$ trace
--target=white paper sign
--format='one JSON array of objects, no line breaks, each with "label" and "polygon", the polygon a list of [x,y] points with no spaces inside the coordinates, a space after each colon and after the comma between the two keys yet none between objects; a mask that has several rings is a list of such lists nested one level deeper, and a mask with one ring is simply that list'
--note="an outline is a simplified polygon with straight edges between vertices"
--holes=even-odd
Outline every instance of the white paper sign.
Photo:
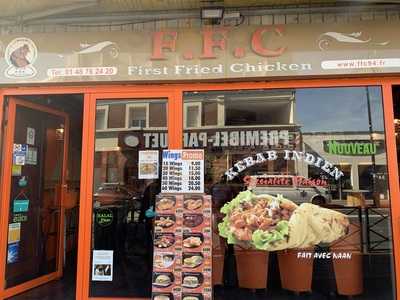
[{"label": "white paper sign", "polygon": [[33,128],[27,127],[27,132],[26,143],[29,145],[34,145],[35,141],[35,129]]},{"label": "white paper sign", "polygon": [[25,163],[28,165],[37,165],[37,148],[33,147],[28,147],[27,152],[26,159]]},{"label": "white paper sign", "polygon": [[161,193],[204,193],[204,150],[164,150],[162,160],[162,176]]},{"label": "white paper sign", "polygon": [[159,177],[159,152],[157,151],[139,151],[138,177],[140,179],[158,179]]},{"label": "white paper sign", "polygon": [[28,150],[28,146],[24,144],[14,144],[13,147],[13,164],[16,165],[25,165],[27,152]]},{"label": "white paper sign", "polygon": [[93,250],[92,275],[92,281],[112,281],[113,279],[113,251],[111,250]]}]

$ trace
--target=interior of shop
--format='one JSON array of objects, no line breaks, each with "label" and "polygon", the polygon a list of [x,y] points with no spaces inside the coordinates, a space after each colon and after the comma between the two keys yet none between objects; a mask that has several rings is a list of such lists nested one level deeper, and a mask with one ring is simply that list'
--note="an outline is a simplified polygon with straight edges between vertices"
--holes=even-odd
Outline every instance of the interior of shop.
[{"label": "interior of shop", "polygon": [[[17,230],[15,241],[11,240],[11,230],[9,230],[9,238],[6,274],[7,288],[11,288],[58,271],[58,261],[62,264],[60,277],[53,281],[10,298],[11,299],[75,299],[76,270],[77,256],[80,176],[81,168],[83,105],[83,94],[69,94],[67,95],[46,95],[24,96],[16,97],[19,103],[16,107],[14,144],[27,144],[28,151],[34,151],[32,156],[27,155],[26,160],[18,165],[13,161],[12,183],[10,202],[10,224],[19,224]],[[64,229],[60,226],[61,197],[63,197],[64,217]],[[66,164],[65,184],[62,184],[63,168]],[[22,199],[19,208],[15,207],[17,199]],[[68,152],[64,155],[64,143]],[[61,113],[63,117],[52,113]],[[60,238],[64,240],[60,246]],[[46,107],[52,111],[45,111]]]}]

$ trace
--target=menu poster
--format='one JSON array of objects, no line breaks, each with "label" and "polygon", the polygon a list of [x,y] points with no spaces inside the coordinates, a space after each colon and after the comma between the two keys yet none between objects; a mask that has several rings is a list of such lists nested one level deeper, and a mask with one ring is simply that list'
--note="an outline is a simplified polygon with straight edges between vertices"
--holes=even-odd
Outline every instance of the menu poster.
[{"label": "menu poster", "polygon": [[113,279],[113,250],[93,250],[92,273],[92,281],[112,281]]},{"label": "menu poster", "polygon": [[153,299],[178,300],[181,294],[180,277],[182,245],[182,235],[183,199],[181,196],[169,195],[165,196],[159,194],[156,199],[156,217],[154,223],[154,255],[153,264],[152,287]]},{"label": "menu poster", "polygon": [[152,300],[212,300],[212,283],[211,268],[212,260],[211,251],[212,247],[211,226],[211,196],[196,194],[159,194],[156,200],[156,210],[154,246],[154,257],[152,285]]},{"label": "menu poster", "polygon": [[204,193],[204,150],[164,150],[162,157],[162,174],[161,193]]},{"label": "menu poster", "polygon": [[203,300],[212,299],[212,271],[211,267],[212,263],[212,231],[211,222],[211,196],[207,195],[198,196],[194,195],[185,195],[183,202],[184,207],[183,212],[182,265],[182,299],[201,299]]},{"label": "menu poster", "polygon": [[147,150],[145,151],[139,151],[138,177],[140,179],[158,179],[159,177],[159,153],[156,149],[151,151]]}]

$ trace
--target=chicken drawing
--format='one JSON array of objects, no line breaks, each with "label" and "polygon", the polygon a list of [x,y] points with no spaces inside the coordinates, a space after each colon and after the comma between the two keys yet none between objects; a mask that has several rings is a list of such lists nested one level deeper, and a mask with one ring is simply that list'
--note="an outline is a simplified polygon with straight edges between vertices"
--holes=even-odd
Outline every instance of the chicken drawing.
[{"label": "chicken drawing", "polygon": [[27,56],[30,51],[29,46],[26,44],[24,44],[24,45],[18,48],[11,53],[10,60],[13,65],[18,68],[22,68],[25,67],[30,64],[30,62],[27,58]]}]

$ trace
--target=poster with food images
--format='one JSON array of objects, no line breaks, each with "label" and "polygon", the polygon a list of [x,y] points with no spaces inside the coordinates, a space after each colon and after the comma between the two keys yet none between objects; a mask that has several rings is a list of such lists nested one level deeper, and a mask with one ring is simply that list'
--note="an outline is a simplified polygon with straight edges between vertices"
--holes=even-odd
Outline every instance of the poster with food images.
[{"label": "poster with food images", "polygon": [[347,216],[334,210],[325,208],[309,203],[303,203],[299,205],[281,195],[274,196],[267,194],[256,194],[248,190],[238,194],[233,200],[227,203],[221,208],[221,212],[225,215],[222,222],[218,225],[219,233],[222,237],[226,238],[228,243],[237,245],[242,247],[268,251],[273,251],[297,248],[308,248],[323,243],[331,243],[343,237],[347,234],[350,224]]},{"label": "poster with food images", "polygon": [[211,196],[199,194],[159,194],[156,200],[156,216],[154,222],[154,254],[152,288],[152,300],[212,300],[211,251],[212,247],[211,226]]},{"label": "poster with food images", "polygon": [[164,300],[180,299],[181,289],[179,284],[180,280],[182,233],[183,197],[175,195],[158,195],[156,199],[156,215],[154,221],[154,252],[153,263],[152,286],[153,299],[160,300]]},{"label": "poster with food images", "polygon": [[93,250],[92,269],[92,281],[112,281],[113,279],[113,261],[114,251],[112,250]]},{"label": "poster with food images", "polygon": [[139,151],[138,175],[139,180],[140,179],[158,179],[159,177],[159,151],[157,150],[147,150],[143,151]]}]

